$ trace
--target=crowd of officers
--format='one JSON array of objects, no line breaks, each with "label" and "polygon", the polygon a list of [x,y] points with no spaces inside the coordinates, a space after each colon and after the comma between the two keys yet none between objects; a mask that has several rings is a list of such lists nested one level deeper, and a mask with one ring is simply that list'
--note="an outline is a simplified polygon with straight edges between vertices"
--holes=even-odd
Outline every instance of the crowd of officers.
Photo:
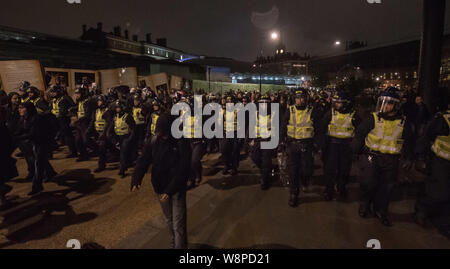
[{"label": "crowd of officers", "polygon": [[[175,117],[170,114],[173,105],[180,102],[186,103],[193,109],[193,95],[183,91],[155,92],[150,89],[133,89],[123,86],[111,89],[105,95],[93,93],[87,86],[78,87],[72,100],[64,87],[54,86],[45,94],[25,82],[19,92],[9,94],[1,120],[2,164],[9,173],[4,173],[1,185],[2,202],[10,189],[5,181],[16,176],[15,162],[10,156],[18,147],[28,166],[28,178],[34,184],[30,195],[36,195],[43,191],[43,182],[53,180],[57,174],[49,162],[53,153],[61,145],[67,145],[70,151],[67,158],[76,158],[77,162],[87,161],[93,156],[98,156],[98,167],[94,172],[99,173],[105,170],[109,161],[118,158],[120,163],[118,174],[125,179],[129,168],[135,167],[131,180],[131,191],[138,191],[150,166],[154,190],[160,196],[162,208],[171,229],[174,247],[183,248],[187,247],[186,222],[186,190],[202,183],[202,159],[205,154],[220,152],[223,165],[223,175],[238,175],[242,151],[248,154],[261,172],[261,190],[268,190],[273,183],[275,167],[273,160],[283,155],[286,159],[285,167],[279,167],[280,173],[287,177],[285,184],[290,190],[288,204],[292,207],[298,207],[300,192],[310,186],[314,170],[314,156],[321,156],[326,184],[324,199],[331,202],[335,197],[346,199],[348,192],[347,187],[353,162],[358,155],[362,168],[360,178],[361,199],[359,213],[362,218],[376,216],[383,225],[391,226],[388,209],[391,196],[396,185],[400,166],[407,169],[414,164],[426,162],[428,178],[417,200],[414,220],[424,226],[428,220],[450,214],[450,208],[450,112],[445,92],[440,99],[439,112],[432,117],[415,114],[425,107],[419,102],[412,108],[402,101],[399,91],[395,88],[388,88],[379,95],[372,111],[367,117],[361,118],[355,109],[354,98],[344,91],[314,92],[306,89],[262,95],[257,92],[230,92],[223,94],[206,94],[201,92],[204,107],[216,102],[222,105],[224,113],[203,116],[205,121],[210,117],[222,118],[224,133],[234,132],[238,130],[237,114],[225,113],[226,105],[240,103],[268,104],[266,114],[246,115],[246,119],[256,116],[256,140],[249,137],[249,126],[245,126],[246,138],[194,138],[195,120],[193,116],[191,127],[182,126],[186,138],[176,139],[171,135],[171,127]],[[260,145],[268,139],[266,134],[271,131],[271,103],[279,103],[280,143],[277,149],[262,149]]]}]

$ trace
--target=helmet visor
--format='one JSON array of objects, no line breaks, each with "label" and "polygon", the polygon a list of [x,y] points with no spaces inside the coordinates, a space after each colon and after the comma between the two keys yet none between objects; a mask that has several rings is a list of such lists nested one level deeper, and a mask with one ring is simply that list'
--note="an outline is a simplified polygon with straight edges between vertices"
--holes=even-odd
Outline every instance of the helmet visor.
[{"label": "helmet visor", "polygon": [[397,99],[392,97],[385,96],[381,96],[378,100],[376,110],[376,112],[384,114],[386,114],[399,111],[400,106],[400,100]]}]

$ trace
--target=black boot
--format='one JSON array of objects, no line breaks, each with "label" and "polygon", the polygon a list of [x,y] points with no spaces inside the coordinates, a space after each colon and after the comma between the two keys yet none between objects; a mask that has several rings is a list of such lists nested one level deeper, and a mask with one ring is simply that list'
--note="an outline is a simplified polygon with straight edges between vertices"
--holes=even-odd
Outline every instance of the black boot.
[{"label": "black boot", "polygon": [[101,164],[96,170],[95,168],[94,173],[100,173],[104,171],[106,167],[105,166],[101,166]]},{"label": "black boot", "polygon": [[292,192],[290,193],[289,206],[294,208],[298,206],[298,200],[299,192]]},{"label": "black boot", "polygon": [[41,186],[35,187],[37,186],[34,186],[33,185],[32,190],[29,194],[28,192],[28,196],[34,196],[39,194],[43,191],[43,187]]},{"label": "black boot", "polygon": [[365,218],[369,217],[370,213],[370,209],[367,205],[363,204],[361,204],[359,208],[359,215],[361,218]]},{"label": "black boot", "polygon": [[122,179],[126,177],[126,172],[125,168],[120,168],[120,170],[118,174],[120,176],[121,176]]},{"label": "black boot", "polygon": [[329,201],[333,200],[333,196],[334,192],[333,188],[327,187],[323,194],[325,201]]},{"label": "black boot", "polygon": [[381,223],[382,224],[387,227],[392,227],[393,225],[387,214],[378,212],[375,213],[375,214],[377,218],[378,218]]}]

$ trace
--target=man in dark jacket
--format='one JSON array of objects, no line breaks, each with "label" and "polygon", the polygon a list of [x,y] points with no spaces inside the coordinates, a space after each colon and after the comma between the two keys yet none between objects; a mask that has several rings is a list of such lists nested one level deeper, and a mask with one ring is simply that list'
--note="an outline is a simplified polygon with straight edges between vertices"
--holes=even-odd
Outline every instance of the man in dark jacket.
[{"label": "man in dark jacket", "polygon": [[19,175],[16,167],[16,160],[11,157],[14,148],[11,136],[6,125],[7,115],[7,110],[4,106],[0,106],[0,162],[0,209],[6,202],[6,194],[11,191],[12,188],[6,184],[6,181]]},{"label": "man in dark jacket", "polygon": [[172,247],[176,249],[187,249],[187,243],[186,187],[190,172],[190,159],[192,154],[189,140],[183,138],[178,140],[174,139],[170,133],[172,120],[168,114],[162,114],[158,120],[156,128],[156,135],[145,146],[142,154],[137,163],[135,171],[132,178],[131,187],[132,191],[138,191],[141,185],[143,177],[152,163],[152,182],[155,192],[159,195],[161,206],[172,236]]}]

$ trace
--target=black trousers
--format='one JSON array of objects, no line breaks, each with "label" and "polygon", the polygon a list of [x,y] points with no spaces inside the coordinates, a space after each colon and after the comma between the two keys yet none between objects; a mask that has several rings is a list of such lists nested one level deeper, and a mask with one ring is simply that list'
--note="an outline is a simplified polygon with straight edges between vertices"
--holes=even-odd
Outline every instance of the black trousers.
[{"label": "black trousers", "polygon": [[36,144],[33,149],[35,156],[35,175],[33,179],[33,188],[42,188],[43,178],[50,178],[55,177],[56,173],[49,161],[49,151],[50,145],[44,143],[42,144]]},{"label": "black trousers", "polygon": [[100,168],[104,168],[106,167],[107,159],[107,154],[108,150],[112,150],[113,149],[113,145],[107,138],[96,131],[95,130],[95,135],[97,147],[98,157],[99,155],[98,167]]},{"label": "black trousers", "polygon": [[230,170],[228,169],[236,170],[239,168],[240,158],[240,143],[239,139],[235,138],[230,139],[224,138],[220,140],[220,148],[225,167],[225,169]]},{"label": "black trousers", "polygon": [[431,219],[449,218],[450,216],[450,161],[440,158],[433,154],[433,157],[431,161],[431,173],[426,180],[416,203],[416,213],[421,217]]},{"label": "black trousers", "polygon": [[332,192],[336,184],[339,191],[344,191],[348,182],[352,165],[352,151],[350,143],[346,142],[338,143],[332,143],[334,142],[328,144],[326,151],[324,153],[324,173],[326,181],[327,191]]},{"label": "black trousers", "polygon": [[301,185],[306,186],[311,178],[313,174],[313,167],[314,163],[313,154],[313,148],[312,143],[308,142],[294,141],[290,141],[287,147],[288,160],[287,163],[287,168],[289,172],[290,188],[292,193],[298,194]]},{"label": "black trousers", "polygon": [[190,179],[195,181],[196,180],[201,181],[202,179],[202,170],[203,170],[201,161],[206,152],[206,144],[202,141],[195,141],[195,140],[191,142],[192,155],[191,160],[191,174]]},{"label": "black trousers", "polygon": [[255,164],[260,170],[261,174],[261,183],[262,185],[267,184],[269,183],[272,175],[272,162],[273,150],[261,149],[261,142],[259,141],[254,144],[254,146],[251,150],[251,154],[250,155],[252,160]]},{"label": "black trousers", "polygon": [[120,146],[120,170],[126,170],[130,167],[133,160],[132,159],[132,153],[134,140],[134,136],[129,134],[128,135],[118,136],[118,138]]},{"label": "black trousers", "polygon": [[89,123],[87,119],[82,119],[78,121],[77,121],[75,125],[75,141],[77,150],[81,157],[87,158],[88,156],[87,148],[88,144],[88,138],[87,131]]},{"label": "black trousers", "polygon": [[399,160],[399,156],[384,154],[378,154],[376,155],[371,154],[364,156],[362,166],[363,170],[360,184],[361,194],[361,206],[369,209],[372,205],[374,211],[383,214],[387,214],[392,193],[396,185],[398,174]]},{"label": "black trousers", "polygon": [[142,150],[142,154],[141,155],[138,159],[132,176],[131,187],[135,186],[139,186],[142,185],[142,181],[146,173],[147,173],[152,162],[152,138],[150,137],[146,142]]},{"label": "black trousers", "polygon": [[77,154],[77,149],[74,136],[72,130],[70,126],[70,119],[66,118],[58,118],[59,125],[60,129],[60,137],[64,143],[65,144],[69,147],[69,150],[71,154]]},{"label": "black trousers", "polygon": [[27,164],[28,172],[28,177],[33,178],[35,174],[35,154],[33,150],[33,143],[29,140],[23,140],[18,142],[18,147],[23,154]]}]

